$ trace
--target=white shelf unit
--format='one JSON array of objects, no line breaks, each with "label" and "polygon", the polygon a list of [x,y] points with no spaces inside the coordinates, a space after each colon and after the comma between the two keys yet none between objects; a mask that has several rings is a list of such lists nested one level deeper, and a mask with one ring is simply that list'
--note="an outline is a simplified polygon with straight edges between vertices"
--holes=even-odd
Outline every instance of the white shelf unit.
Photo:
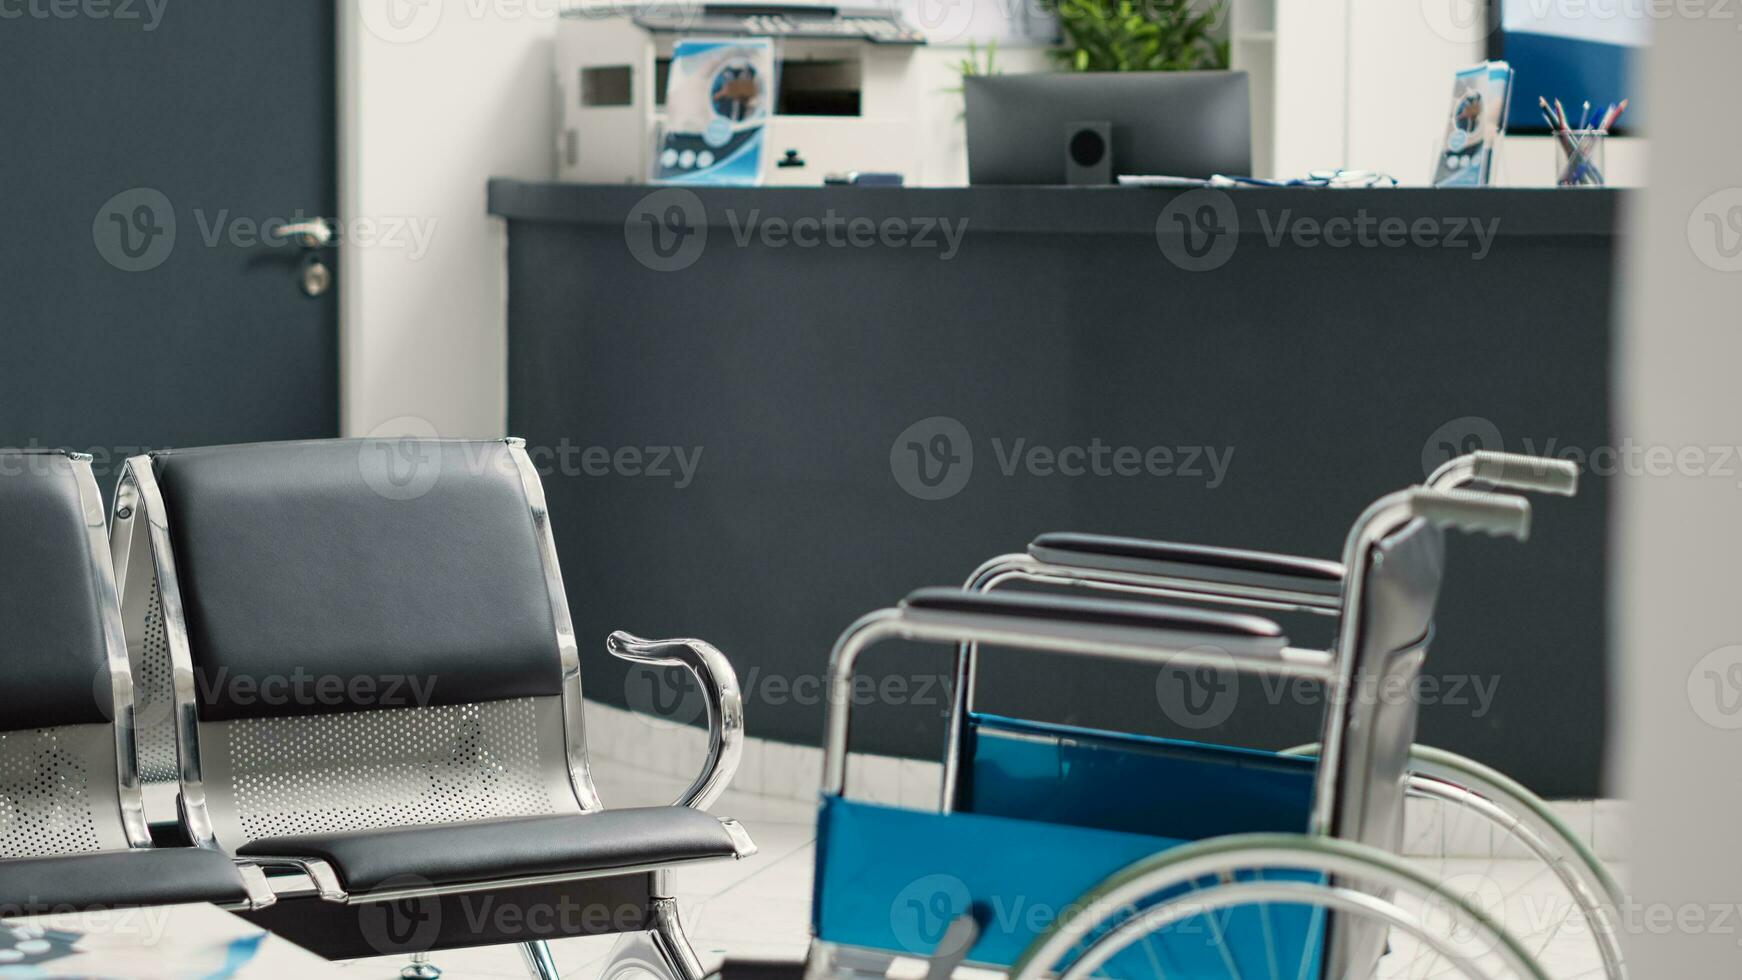
[{"label": "white shelf unit", "polygon": [[1252,99],[1253,171],[1257,177],[1295,177],[1311,170],[1345,165],[1347,125],[1347,67],[1349,0],[1230,0],[1230,67],[1249,73]]}]

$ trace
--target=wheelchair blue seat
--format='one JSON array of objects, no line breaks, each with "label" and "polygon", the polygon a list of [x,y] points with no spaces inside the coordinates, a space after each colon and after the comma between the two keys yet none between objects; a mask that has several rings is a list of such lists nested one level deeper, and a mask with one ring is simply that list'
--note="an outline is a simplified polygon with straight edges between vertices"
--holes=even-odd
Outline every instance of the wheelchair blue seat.
[{"label": "wheelchair blue seat", "polygon": [[[968,716],[955,812],[945,814],[905,810],[827,796],[819,820],[814,934],[826,941],[912,956],[930,956],[951,921],[978,904],[987,922],[965,960],[983,966],[1010,967],[1037,934],[1106,877],[1141,859],[1192,841],[1237,832],[1304,832],[1309,824],[1315,763],[1260,751],[1056,725],[975,713]],[[1194,916],[1154,934],[1106,964],[1098,973],[1114,977],[1261,975],[1317,977],[1323,918],[1304,906],[1273,905]],[[1258,873],[1274,880],[1322,881],[1321,875],[1278,871]]]}]

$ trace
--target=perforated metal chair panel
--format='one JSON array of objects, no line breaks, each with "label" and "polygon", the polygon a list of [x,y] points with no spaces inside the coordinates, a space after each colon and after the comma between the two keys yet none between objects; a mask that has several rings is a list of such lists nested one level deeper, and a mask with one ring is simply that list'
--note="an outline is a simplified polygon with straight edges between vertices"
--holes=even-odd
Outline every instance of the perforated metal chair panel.
[{"label": "perforated metal chair panel", "polygon": [[562,751],[561,706],[558,698],[524,698],[493,702],[202,723],[200,728],[209,804],[219,842],[232,849],[262,838],[580,812]]},{"label": "perforated metal chair panel", "polygon": [[173,676],[157,583],[152,578],[143,615],[142,631],[136,634],[129,629],[129,656],[135,696],[135,722],[137,753],[142,780],[150,783],[173,782],[177,777],[177,762],[173,718]]},{"label": "perforated metal chair panel", "polygon": [[[0,858],[42,857],[128,846],[119,823],[116,796],[112,730],[106,725],[81,725],[0,733]],[[106,758],[106,767],[97,763]]]}]

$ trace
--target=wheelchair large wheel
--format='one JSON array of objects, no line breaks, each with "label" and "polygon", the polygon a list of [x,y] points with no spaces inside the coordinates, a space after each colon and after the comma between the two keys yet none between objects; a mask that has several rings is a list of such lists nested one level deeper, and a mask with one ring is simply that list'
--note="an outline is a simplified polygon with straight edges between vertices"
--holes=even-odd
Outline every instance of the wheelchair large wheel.
[{"label": "wheelchair large wheel", "polygon": [[[1305,835],[1253,834],[1214,838],[1175,848],[1129,866],[1081,897],[1031,943],[1011,969],[1012,980],[1027,980],[1190,976],[1283,980],[1336,976],[1413,977],[1431,971],[1478,980],[1548,980],[1531,954],[1485,912],[1396,856],[1351,842]],[[1325,950],[1364,930],[1375,953],[1337,965],[1326,964]],[[1173,958],[1179,948],[1214,949],[1221,965],[1208,967],[1201,961],[1183,974]],[[1310,929],[1272,928],[1280,918],[1304,916]],[[1123,953],[1125,967],[1109,969]],[[1241,932],[1239,945],[1226,938]],[[1180,942],[1189,926],[1189,945]],[[1323,928],[1335,916],[1335,930]]]},{"label": "wheelchair large wheel", "polygon": [[[1412,858],[1411,862],[1462,893],[1523,942],[1535,957],[1566,965],[1555,973],[1623,980],[1628,976],[1620,939],[1620,912],[1625,896],[1611,873],[1580,836],[1567,827],[1541,798],[1504,774],[1454,753],[1418,744],[1412,748],[1407,796],[1440,803],[1444,832],[1448,838],[1493,834],[1492,854],[1515,856],[1473,857],[1452,855]],[[1287,751],[1286,755],[1315,756],[1319,748],[1315,743]]]}]

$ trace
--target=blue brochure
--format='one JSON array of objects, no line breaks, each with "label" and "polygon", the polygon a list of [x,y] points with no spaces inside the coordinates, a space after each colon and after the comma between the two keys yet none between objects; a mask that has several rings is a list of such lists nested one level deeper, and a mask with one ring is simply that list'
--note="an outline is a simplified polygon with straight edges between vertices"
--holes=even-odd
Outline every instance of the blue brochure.
[{"label": "blue brochure", "polygon": [[684,39],[675,44],[668,78],[665,122],[650,178],[657,183],[749,185],[760,183],[765,139],[764,131],[773,107],[776,68],[772,40],[768,38],[719,39]]},{"label": "blue brochure", "polygon": [[1492,180],[1494,155],[1507,126],[1507,110],[1513,76],[1511,67],[1505,61],[1490,61],[1458,72],[1455,79],[1450,118],[1432,182],[1439,187],[1486,186]]}]

